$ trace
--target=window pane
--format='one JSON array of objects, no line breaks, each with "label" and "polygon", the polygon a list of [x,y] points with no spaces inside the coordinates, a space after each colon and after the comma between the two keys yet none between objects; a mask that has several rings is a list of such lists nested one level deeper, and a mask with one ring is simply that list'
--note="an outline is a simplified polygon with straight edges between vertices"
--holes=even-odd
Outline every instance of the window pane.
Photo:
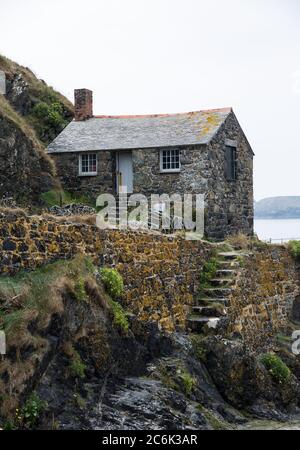
[{"label": "window pane", "polygon": [[83,154],[85,155],[81,155],[81,173],[96,173],[97,171],[97,158],[96,154]]},{"label": "window pane", "polygon": [[163,170],[169,170],[180,169],[180,153],[178,149],[176,150],[163,150],[162,153],[162,166]]},{"label": "window pane", "polygon": [[226,178],[229,180],[236,180],[236,147],[226,146],[225,153],[226,166],[225,170]]},{"label": "window pane", "polygon": [[89,172],[94,173],[92,172],[96,172],[97,168],[96,167],[96,154],[90,154],[88,155],[89,157]]}]

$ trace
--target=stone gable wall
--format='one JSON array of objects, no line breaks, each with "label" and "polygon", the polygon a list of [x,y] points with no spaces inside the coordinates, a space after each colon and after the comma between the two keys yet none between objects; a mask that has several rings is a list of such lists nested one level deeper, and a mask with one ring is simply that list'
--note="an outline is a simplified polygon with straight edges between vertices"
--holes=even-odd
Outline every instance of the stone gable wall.
[{"label": "stone gable wall", "polygon": [[[253,154],[248,142],[234,114],[231,113],[217,134],[208,147],[209,157],[209,167],[207,171],[208,187],[206,195],[207,208],[206,225],[206,232],[208,236],[216,238],[221,238],[227,235],[232,235],[241,233],[252,236],[253,232],[254,203],[253,194]],[[237,177],[236,181],[227,181],[225,177],[225,144],[227,139],[237,142],[237,163],[236,167]]]}]

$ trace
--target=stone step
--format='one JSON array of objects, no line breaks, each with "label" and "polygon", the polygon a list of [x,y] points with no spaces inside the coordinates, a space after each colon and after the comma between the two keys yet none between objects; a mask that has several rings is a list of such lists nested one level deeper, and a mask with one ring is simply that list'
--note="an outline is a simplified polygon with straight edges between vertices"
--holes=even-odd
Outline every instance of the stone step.
[{"label": "stone step", "polygon": [[219,304],[225,306],[223,307],[229,306],[229,300],[226,298],[222,298],[204,297],[200,297],[202,298],[198,299],[198,306],[208,306],[212,304]]},{"label": "stone step", "polygon": [[213,286],[225,286],[223,287],[229,286],[233,284],[234,284],[234,279],[230,278],[215,278],[210,280],[210,284]]},{"label": "stone step", "polygon": [[219,304],[220,305],[215,304],[217,305],[198,306],[194,306],[192,309],[194,315],[198,315],[203,317],[216,317],[225,316],[227,315],[227,311],[225,307]]},{"label": "stone step", "polygon": [[231,270],[236,269],[240,267],[239,261],[235,260],[218,260],[217,262],[218,268],[219,266],[221,270]]},{"label": "stone step", "polygon": [[216,271],[216,276],[221,278],[226,277],[235,276],[236,274],[236,270],[230,269],[223,269],[223,268]]},{"label": "stone step", "polygon": [[237,259],[239,255],[239,253],[235,252],[220,252],[219,254],[218,252],[218,257],[219,257],[225,260],[237,260]]},{"label": "stone step", "polygon": [[229,297],[232,291],[232,289],[225,287],[211,287],[203,290],[205,296],[217,298],[224,298]]},{"label": "stone step", "polygon": [[187,321],[187,324],[190,329],[195,332],[201,333],[202,332],[204,327],[215,329],[220,319],[221,318],[215,317],[206,317],[190,316]]}]

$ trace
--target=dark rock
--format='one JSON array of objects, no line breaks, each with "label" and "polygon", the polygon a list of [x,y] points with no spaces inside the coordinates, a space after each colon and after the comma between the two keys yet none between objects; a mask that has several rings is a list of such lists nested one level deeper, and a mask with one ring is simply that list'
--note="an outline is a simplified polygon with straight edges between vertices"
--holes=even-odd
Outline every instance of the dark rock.
[{"label": "dark rock", "polygon": [[13,240],[7,239],[3,242],[3,250],[8,251],[12,251],[16,249],[16,244]]},{"label": "dark rock", "polygon": [[[250,351],[243,342],[226,340],[219,337],[210,337],[205,341],[206,353],[206,365],[217,387],[226,400],[235,407],[241,409],[246,409],[253,413],[255,409],[253,405],[262,405],[265,402],[274,405],[274,409],[288,413],[287,410],[296,406],[298,401],[300,391],[300,387],[299,383],[293,375],[286,382],[281,384],[276,382],[265,368],[260,361],[260,356]],[[260,406],[261,416],[262,418],[264,409]]]}]

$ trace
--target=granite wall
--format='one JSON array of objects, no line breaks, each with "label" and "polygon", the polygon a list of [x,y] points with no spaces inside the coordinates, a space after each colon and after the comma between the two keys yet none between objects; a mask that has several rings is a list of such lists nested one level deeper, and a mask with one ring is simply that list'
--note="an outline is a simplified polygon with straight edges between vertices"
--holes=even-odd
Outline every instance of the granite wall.
[{"label": "granite wall", "polygon": [[229,331],[237,333],[253,348],[264,347],[268,344],[268,339],[272,340],[276,334],[287,329],[288,323],[299,295],[299,272],[294,261],[289,252],[284,246],[265,245],[241,259],[242,268],[237,278],[235,287],[230,298],[229,317]]},{"label": "granite wall", "polygon": [[200,273],[204,263],[210,258],[213,252],[213,247],[210,243],[189,241],[179,237],[170,237],[159,234],[150,234],[146,232],[124,232],[113,230],[100,230],[94,226],[64,222],[57,222],[53,219],[36,216],[16,215],[0,216],[0,274],[14,274],[23,269],[34,269],[45,264],[58,259],[67,259],[79,253],[83,253],[91,256],[98,267],[102,266],[115,267],[123,277],[125,285],[125,291],[123,302],[127,309],[138,316],[142,320],[155,320],[163,328],[170,331],[185,327],[186,319],[198,291]]},{"label": "granite wall", "polygon": [[94,176],[79,175],[79,158],[80,154],[76,152],[58,154],[52,153],[51,156],[55,163],[58,177],[64,189],[74,194],[79,197],[84,196],[94,200],[102,193],[107,193],[114,194],[116,181],[115,174],[115,160],[114,153],[109,151],[102,151],[97,153],[98,174]]}]

